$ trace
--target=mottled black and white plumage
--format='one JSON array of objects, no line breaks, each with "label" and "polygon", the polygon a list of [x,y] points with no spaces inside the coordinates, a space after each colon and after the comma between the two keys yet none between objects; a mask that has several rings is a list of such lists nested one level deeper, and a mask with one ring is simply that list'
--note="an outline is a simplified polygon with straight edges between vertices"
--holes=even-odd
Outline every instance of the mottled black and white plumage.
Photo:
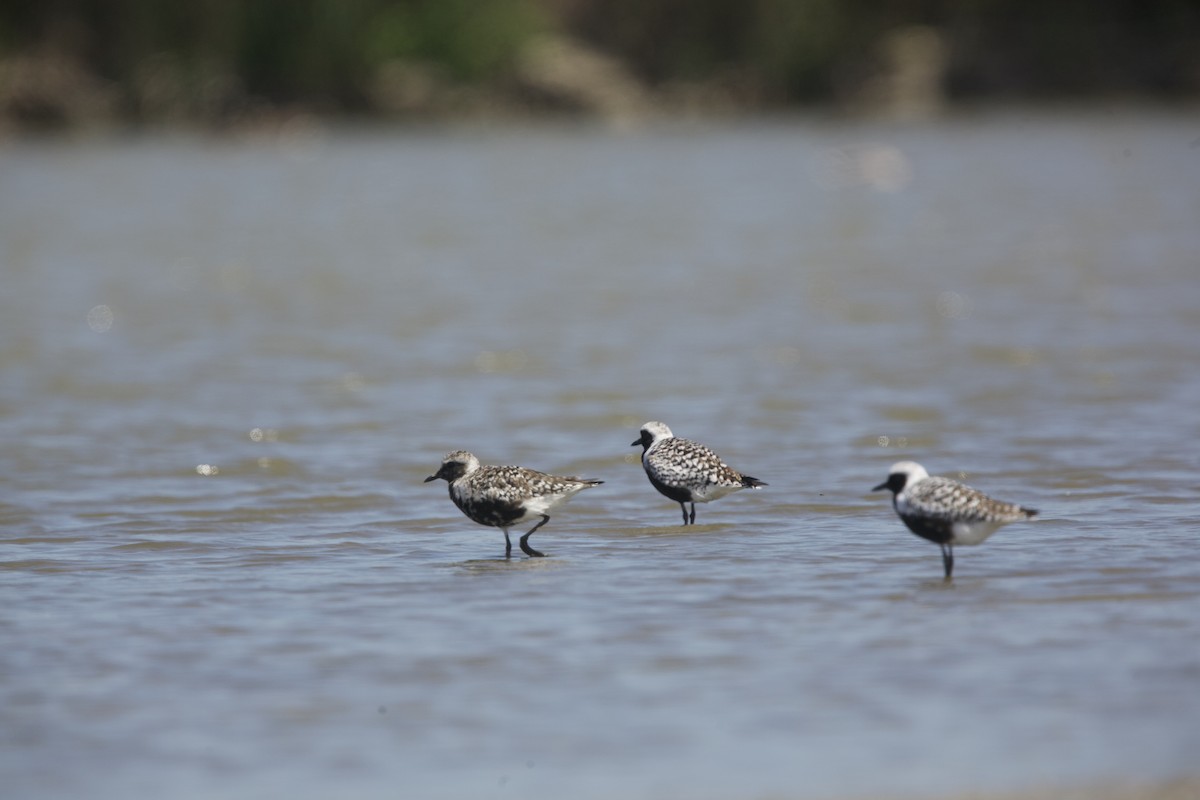
[{"label": "mottled black and white plumage", "polygon": [[[661,494],[679,503],[682,509],[684,525],[695,524],[695,502],[706,503],[743,488],[758,488],[767,484],[755,478],[744,475],[727,465],[709,448],[696,442],[674,436],[668,426],[661,422],[651,421],[641,426],[639,439],[632,442],[632,446],[643,446],[642,464],[651,483]],[[691,506],[690,515],[687,504]]]},{"label": "mottled black and white plumage", "polygon": [[501,528],[505,536],[507,557],[511,556],[511,543],[508,531],[509,527],[539,518],[537,524],[519,539],[520,548],[528,555],[538,557],[545,555],[528,545],[528,538],[550,519],[549,512],[570,499],[580,491],[604,483],[599,480],[555,476],[519,466],[481,466],[475,455],[459,449],[446,455],[437,473],[426,478],[425,483],[441,478],[449,483],[449,497],[467,517],[479,524]]},{"label": "mottled black and white plumage", "polygon": [[993,499],[975,489],[948,478],[930,476],[921,465],[910,461],[902,461],[891,466],[887,480],[875,487],[872,491],[889,490],[893,493],[893,505],[900,518],[913,533],[936,544],[941,548],[946,579],[951,578],[953,567],[953,545],[979,545],[999,528],[1010,523],[1035,517],[1038,511]]}]

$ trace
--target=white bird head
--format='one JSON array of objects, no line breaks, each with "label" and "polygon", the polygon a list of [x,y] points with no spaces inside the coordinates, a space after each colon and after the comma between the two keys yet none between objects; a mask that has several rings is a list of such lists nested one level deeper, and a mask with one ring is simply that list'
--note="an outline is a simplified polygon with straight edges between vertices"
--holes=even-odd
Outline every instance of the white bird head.
[{"label": "white bird head", "polygon": [[929,473],[919,464],[912,461],[902,461],[894,464],[890,467],[888,477],[884,482],[874,487],[872,491],[889,490],[894,494],[898,494],[907,487],[927,477]]},{"label": "white bird head", "polygon": [[640,430],[640,435],[638,439],[631,443],[632,446],[642,445],[645,451],[656,442],[662,439],[673,437],[673,433],[667,425],[661,422],[655,421],[650,421],[643,424]]}]

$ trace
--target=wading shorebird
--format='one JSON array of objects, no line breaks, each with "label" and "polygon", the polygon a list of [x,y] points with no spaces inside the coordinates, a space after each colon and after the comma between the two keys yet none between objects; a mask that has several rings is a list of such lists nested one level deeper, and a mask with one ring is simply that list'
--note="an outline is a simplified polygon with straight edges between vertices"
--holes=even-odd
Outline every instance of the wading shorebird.
[{"label": "wading shorebird", "polygon": [[[744,475],[724,463],[711,449],[697,442],[675,437],[669,427],[662,422],[650,421],[641,426],[640,435],[630,446],[643,446],[642,464],[651,483],[661,494],[681,505],[684,525],[695,524],[695,502],[706,503],[745,488],[757,489],[767,484],[753,477]],[[691,505],[690,514],[687,505]]]},{"label": "wading shorebird", "polygon": [[872,491],[889,490],[893,493],[893,505],[900,518],[913,533],[938,545],[941,549],[946,580],[951,578],[954,564],[953,545],[978,545],[1005,524],[1036,517],[1038,511],[1015,504],[995,500],[977,490],[948,478],[930,476],[921,465],[911,461],[902,461],[891,466],[887,480],[875,487]]},{"label": "wading shorebird", "polygon": [[476,457],[463,449],[446,454],[437,473],[424,479],[426,483],[440,478],[448,482],[450,499],[470,519],[482,525],[502,528],[506,543],[505,558],[511,557],[511,544],[508,528],[540,517],[536,525],[521,537],[519,543],[521,550],[530,556],[542,558],[545,554],[534,549],[528,544],[529,537],[550,519],[549,512],[569,500],[580,491],[604,483],[599,480],[555,476],[519,466],[482,466]]}]

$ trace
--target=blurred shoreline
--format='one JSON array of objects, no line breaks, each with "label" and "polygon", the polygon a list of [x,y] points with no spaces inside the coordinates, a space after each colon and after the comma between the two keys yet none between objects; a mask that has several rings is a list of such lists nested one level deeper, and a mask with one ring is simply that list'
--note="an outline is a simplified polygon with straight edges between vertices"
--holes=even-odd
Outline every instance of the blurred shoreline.
[{"label": "blurred shoreline", "polygon": [[415,123],[558,118],[594,120],[617,126],[664,118],[715,118],[811,111],[856,117],[919,120],[978,104],[1134,102],[1188,104],[1200,99],[1200,8],[1167,0],[1089,4],[1083,7],[1022,1],[897,7],[860,0],[830,5],[820,0],[769,0],[748,7],[730,0],[699,0],[682,13],[668,1],[521,0],[427,3],[412,0],[242,4],[220,0],[197,7],[133,0],[118,11],[84,0],[0,7],[0,132],[77,130],[101,127],[251,129],[296,119]]}]

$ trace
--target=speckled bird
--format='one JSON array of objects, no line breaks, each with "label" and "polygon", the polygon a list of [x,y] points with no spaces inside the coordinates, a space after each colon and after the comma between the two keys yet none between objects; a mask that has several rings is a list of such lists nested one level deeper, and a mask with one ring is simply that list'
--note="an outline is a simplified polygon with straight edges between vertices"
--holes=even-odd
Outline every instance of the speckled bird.
[{"label": "speckled bird", "polygon": [[1010,523],[1035,517],[1039,511],[1018,505],[993,499],[975,489],[948,478],[930,476],[920,464],[910,461],[902,461],[891,466],[887,480],[875,487],[872,491],[889,490],[893,493],[893,505],[900,518],[914,534],[939,545],[942,553],[945,579],[951,579],[954,564],[953,545],[978,545],[1001,527]]},{"label": "speckled bird", "polygon": [[661,494],[680,504],[684,525],[695,524],[695,502],[706,503],[745,488],[757,489],[767,484],[753,477],[744,475],[726,464],[711,449],[697,442],[675,437],[669,427],[662,422],[650,421],[641,426],[640,437],[630,444],[643,447],[642,464],[651,483]]},{"label": "speckled bird", "polygon": [[580,491],[604,483],[599,480],[555,476],[519,466],[482,466],[476,456],[464,450],[456,450],[445,456],[438,471],[424,480],[428,482],[441,478],[448,482],[450,499],[470,519],[482,525],[502,528],[506,541],[505,558],[511,557],[510,527],[538,518],[537,524],[519,539],[520,549],[529,556],[542,558],[545,554],[534,549],[528,544],[529,537],[550,519],[549,512],[569,500]]}]

